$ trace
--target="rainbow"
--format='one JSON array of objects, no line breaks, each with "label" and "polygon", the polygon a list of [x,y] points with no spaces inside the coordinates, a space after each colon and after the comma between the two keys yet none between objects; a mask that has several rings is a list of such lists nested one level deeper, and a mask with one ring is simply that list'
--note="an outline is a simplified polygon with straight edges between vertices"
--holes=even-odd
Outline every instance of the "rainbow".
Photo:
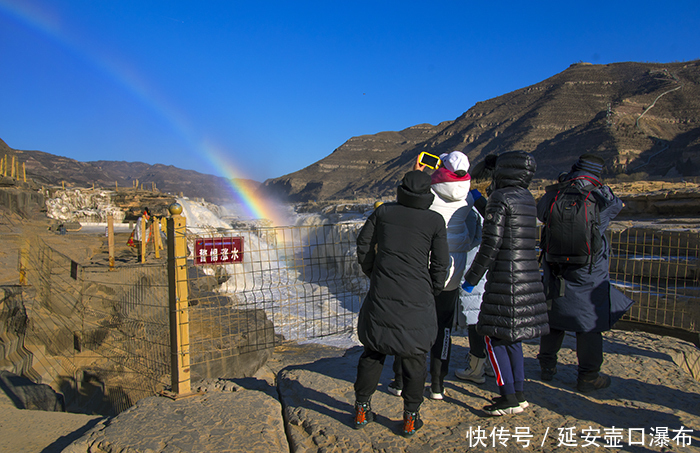
[{"label": "rainbow", "polygon": [[276,226],[286,225],[286,218],[278,205],[272,200],[266,197],[261,196],[253,190],[251,185],[245,183],[245,180],[250,180],[227,159],[226,154],[218,150],[216,146],[209,144],[204,144],[200,149],[205,150],[203,153],[209,160],[213,166],[223,172],[229,184],[233,196],[244,208],[248,216],[254,219],[268,219]]},{"label": "rainbow", "polygon": [[268,219],[276,226],[285,225],[285,217],[277,204],[253,191],[243,180],[248,179],[238,166],[233,163],[222,149],[200,138],[185,115],[180,112],[178,108],[163,97],[139,75],[137,71],[124,62],[120,62],[115,58],[109,58],[98,49],[92,49],[87,45],[79,45],[79,40],[70,37],[67,31],[60,28],[60,21],[46,12],[20,2],[13,2],[9,0],[0,0],[0,10],[29,28],[53,40],[63,47],[97,68],[134,95],[145,105],[167,121],[175,132],[180,135],[197,154],[206,158],[213,168],[223,172],[232,194],[246,212],[241,214],[245,217],[255,219]]}]

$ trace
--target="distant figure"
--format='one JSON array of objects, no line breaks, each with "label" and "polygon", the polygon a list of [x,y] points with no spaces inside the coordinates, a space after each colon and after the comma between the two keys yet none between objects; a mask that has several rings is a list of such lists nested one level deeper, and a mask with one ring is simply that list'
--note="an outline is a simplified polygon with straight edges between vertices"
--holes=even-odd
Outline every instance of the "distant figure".
[{"label": "distant figure", "polygon": [[361,308],[358,319],[358,336],[365,349],[359,360],[355,386],[355,410],[354,429],[362,428],[374,419],[370,401],[379,381],[386,356],[392,355],[401,357],[404,382],[402,396],[404,400],[403,436],[412,436],[423,424],[418,411],[422,402],[426,375],[426,359],[437,333],[437,322],[434,297],[442,291],[450,261],[447,244],[445,223],[441,215],[429,209],[434,197],[430,191],[431,177],[420,171],[411,171],[406,174],[397,190],[397,201],[381,204],[368,218],[357,237],[357,254],[362,270],[370,279],[370,288]]},{"label": "distant figure", "polygon": [[489,359],[495,373],[500,395],[493,403],[483,408],[488,415],[496,416],[520,413],[528,406],[524,393],[524,365],[522,341],[539,337],[549,332],[547,320],[547,309],[536,252],[537,233],[536,218],[536,203],[528,188],[536,169],[535,159],[527,152],[513,151],[498,155],[493,175],[492,188],[486,207],[480,249],[465,276],[464,290],[470,293],[486,273],[487,278],[477,325],[477,332],[484,335]]},{"label": "distant figure", "polygon": [[[141,242],[145,239],[146,244],[150,239],[150,229],[148,228],[149,224],[148,223],[150,219],[150,211],[148,207],[145,207],[140,215],[137,220],[136,225],[134,232],[134,243],[137,249],[138,255],[138,262],[141,262],[143,260],[142,251],[142,247]],[[142,224],[142,219],[145,219],[145,230],[142,234],[141,228]]]},{"label": "distant figure", "polygon": [[577,391],[585,393],[611,386],[610,377],[600,373],[603,360],[603,343],[602,332],[610,329],[630,307],[633,302],[610,284],[609,269],[609,244],[605,234],[610,222],[623,209],[623,203],[609,187],[600,183],[604,160],[599,156],[588,153],[580,156],[569,172],[559,176],[559,184],[548,187],[545,194],[538,203],[538,217],[546,226],[550,216],[550,208],[560,188],[573,182],[579,188],[590,188],[597,205],[597,241],[602,241],[598,251],[584,264],[570,264],[550,263],[546,257],[542,260],[543,280],[550,310],[549,315],[550,333],[542,337],[538,356],[542,381],[551,381],[556,373],[557,355],[561,347],[566,331],[576,332],[578,367]]}]

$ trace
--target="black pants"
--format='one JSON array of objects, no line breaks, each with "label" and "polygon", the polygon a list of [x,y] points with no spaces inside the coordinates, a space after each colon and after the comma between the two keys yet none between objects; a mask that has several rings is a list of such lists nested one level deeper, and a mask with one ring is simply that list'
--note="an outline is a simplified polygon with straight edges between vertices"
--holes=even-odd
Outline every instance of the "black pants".
[{"label": "black pants", "polygon": [[[417,412],[422,402],[426,376],[426,354],[411,356],[401,356],[401,363],[403,386],[402,396],[404,400],[404,411]],[[380,379],[386,355],[365,347],[362,355],[359,360],[356,381],[354,385],[356,400],[360,402],[368,402],[376,389]]]},{"label": "black pants", "polygon": [[[435,299],[438,325],[438,333],[430,352],[430,367],[431,381],[434,383],[438,382],[442,385],[444,378],[448,373],[449,369],[449,363],[451,352],[451,335],[459,289],[441,292]],[[393,369],[395,375],[394,379],[400,388],[403,382],[401,358],[395,357]],[[485,352],[482,352],[482,356],[485,357]]]},{"label": "black pants", "polygon": [[451,351],[451,334],[454,321],[456,304],[458,296],[459,289],[443,291],[435,298],[438,326],[438,333],[434,344],[430,352],[430,371],[432,382],[442,382],[444,378],[448,373],[449,363]]},{"label": "black pants", "polygon": [[485,340],[484,336],[477,333],[476,329],[476,325],[468,325],[468,337],[469,341],[470,349],[469,353],[474,356],[478,358],[486,358],[486,347]]},{"label": "black pants", "polygon": [[[597,378],[603,362],[603,341],[601,332],[576,332],[576,349],[578,361],[578,380],[588,380]],[[554,368],[557,363],[557,355],[562,345],[565,335],[565,331],[553,329],[550,329],[550,333],[541,337],[540,344],[540,351],[537,357],[542,368]]]},{"label": "black pants", "polygon": [[137,261],[140,263],[142,260],[142,256],[141,241],[134,240],[133,243],[135,244],[137,253]]}]

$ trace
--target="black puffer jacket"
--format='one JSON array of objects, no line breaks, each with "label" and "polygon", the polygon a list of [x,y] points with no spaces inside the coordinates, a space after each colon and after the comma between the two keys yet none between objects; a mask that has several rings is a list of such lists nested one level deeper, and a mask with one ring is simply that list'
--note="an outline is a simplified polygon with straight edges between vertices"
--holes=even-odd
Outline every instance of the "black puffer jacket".
[{"label": "black puffer jacket", "polygon": [[499,155],[493,177],[493,193],[489,196],[482,233],[482,241],[480,249],[465,277],[467,283],[473,286],[487,273],[487,281],[477,327],[477,332],[491,337],[513,342],[536,338],[549,333],[547,309],[536,253],[537,230],[536,225],[536,204],[533,196],[527,189],[536,169],[535,160],[529,153],[515,151]]},{"label": "black puffer jacket", "polygon": [[450,262],[444,220],[441,215],[428,209],[434,197],[430,190],[430,176],[419,171],[407,173],[398,191],[397,202],[382,204],[372,213],[359,233],[357,240],[357,256],[363,271],[371,279],[369,291],[360,310],[358,321],[358,336],[363,345],[373,350],[386,354],[403,356],[427,353],[435,340],[437,333],[437,320],[434,298],[443,288]]}]

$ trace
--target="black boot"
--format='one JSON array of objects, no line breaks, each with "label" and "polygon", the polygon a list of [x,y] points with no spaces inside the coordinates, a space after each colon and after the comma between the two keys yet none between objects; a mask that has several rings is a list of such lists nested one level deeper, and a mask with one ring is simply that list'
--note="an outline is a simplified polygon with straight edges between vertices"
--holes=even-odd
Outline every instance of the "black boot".
[{"label": "black boot", "polygon": [[423,426],[423,422],[420,418],[418,410],[417,412],[404,411],[403,416],[403,428],[402,435],[405,437],[411,437]]},{"label": "black boot", "polygon": [[598,376],[592,379],[578,379],[577,386],[577,390],[581,393],[588,393],[597,390],[609,387],[611,384],[611,379],[609,376],[599,373]]},{"label": "black boot", "polygon": [[361,402],[355,401],[355,408],[354,429],[364,428],[366,425],[374,420],[374,414],[371,410],[371,405],[370,401],[365,402]]}]

